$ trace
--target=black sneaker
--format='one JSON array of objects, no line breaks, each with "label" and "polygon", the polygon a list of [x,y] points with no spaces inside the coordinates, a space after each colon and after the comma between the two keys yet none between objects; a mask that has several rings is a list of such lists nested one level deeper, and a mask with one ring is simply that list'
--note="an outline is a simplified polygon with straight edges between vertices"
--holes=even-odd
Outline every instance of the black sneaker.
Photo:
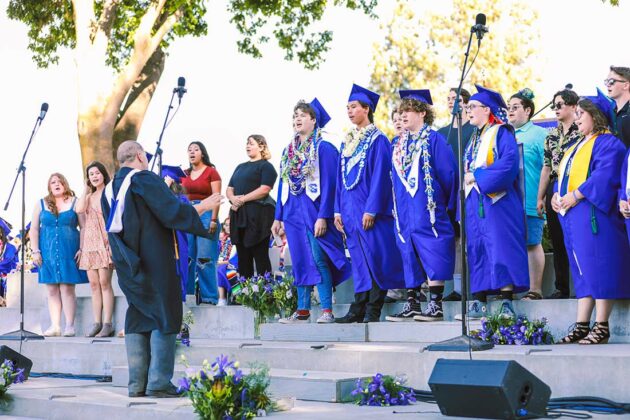
[{"label": "black sneaker", "polygon": [[454,291],[442,299],[442,301],[461,301],[461,294],[455,291]]},{"label": "black sneaker", "polygon": [[570,295],[559,290],[555,290],[552,294],[545,298],[548,299],[568,299]]},{"label": "black sneaker", "polygon": [[413,319],[416,321],[422,321],[426,322],[437,321],[443,321],[443,311],[441,302],[430,301],[425,311],[419,315],[414,316]]},{"label": "black sneaker", "polygon": [[335,323],[339,323],[343,324],[348,323],[360,323],[363,321],[363,317],[359,317],[359,316],[350,312],[344,316],[339,318],[335,318]]},{"label": "black sneaker", "polygon": [[409,301],[404,304],[402,311],[394,315],[386,316],[386,321],[395,322],[413,321],[415,315],[422,315],[420,301]]}]

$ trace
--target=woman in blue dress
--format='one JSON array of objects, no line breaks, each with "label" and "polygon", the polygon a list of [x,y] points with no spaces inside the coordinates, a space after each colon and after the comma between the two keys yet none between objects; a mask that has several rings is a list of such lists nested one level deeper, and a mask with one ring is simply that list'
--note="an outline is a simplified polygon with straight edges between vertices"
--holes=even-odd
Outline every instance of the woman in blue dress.
[{"label": "woman in blue dress", "polygon": [[[582,98],[578,103],[576,114],[576,123],[584,138],[566,152],[560,164],[552,202],[553,210],[558,213],[563,232],[578,304],[576,326],[557,343],[603,344],[608,342],[610,334],[608,321],[615,299],[630,299],[630,278],[627,273],[627,263],[630,259],[630,250],[622,218],[617,210],[617,195],[621,186],[619,176],[626,150],[622,142],[609,131],[613,116],[613,103],[598,89],[598,96]],[[596,309],[596,322],[590,326],[593,309]]]},{"label": "woman in blue dress", "polygon": [[51,319],[51,326],[44,332],[44,336],[61,336],[61,315],[62,307],[66,320],[65,329],[63,335],[67,337],[76,335],[74,325],[76,307],[75,284],[88,283],[86,274],[78,269],[78,261],[80,254],[79,218],[74,209],[76,201],[74,192],[70,189],[66,178],[58,173],[53,173],[48,180],[48,195],[38,202],[34,210],[30,235],[34,263],[39,266],[39,283],[47,285],[48,297],[48,307]]}]

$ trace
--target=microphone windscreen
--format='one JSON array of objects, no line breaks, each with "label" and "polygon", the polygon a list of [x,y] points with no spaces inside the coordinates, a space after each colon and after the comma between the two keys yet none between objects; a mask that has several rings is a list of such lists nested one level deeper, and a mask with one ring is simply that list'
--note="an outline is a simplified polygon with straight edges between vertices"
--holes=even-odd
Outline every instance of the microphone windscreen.
[{"label": "microphone windscreen", "polygon": [[565,85],[565,88],[568,89],[573,89],[573,84],[571,83],[569,83]]},{"label": "microphone windscreen", "polygon": [[47,112],[49,107],[48,103],[43,103],[40,110],[42,112]]},{"label": "microphone windscreen", "polygon": [[185,85],[185,78],[183,77],[179,77],[178,80],[178,87],[184,87]]},{"label": "microphone windscreen", "polygon": [[478,25],[485,26],[486,24],[486,15],[482,13],[480,13],[476,15],[476,20],[475,24]]}]

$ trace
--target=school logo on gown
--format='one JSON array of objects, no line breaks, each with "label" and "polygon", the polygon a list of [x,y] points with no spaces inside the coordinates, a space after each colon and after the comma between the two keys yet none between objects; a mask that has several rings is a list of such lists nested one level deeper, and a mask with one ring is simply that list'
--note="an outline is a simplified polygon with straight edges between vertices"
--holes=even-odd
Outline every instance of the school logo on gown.
[{"label": "school logo on gown", "polygon": [[410,187],[413,189],[414,188],[415,188],[416,183],[416,179],[417,178],[414,177],[410,178],[408,182]]},{"label": "school logo on gown", "polygon": [[310,192],[314,194],[316,194],[318,191],[318,185],[316,184],[309,184],[308,187]]}]

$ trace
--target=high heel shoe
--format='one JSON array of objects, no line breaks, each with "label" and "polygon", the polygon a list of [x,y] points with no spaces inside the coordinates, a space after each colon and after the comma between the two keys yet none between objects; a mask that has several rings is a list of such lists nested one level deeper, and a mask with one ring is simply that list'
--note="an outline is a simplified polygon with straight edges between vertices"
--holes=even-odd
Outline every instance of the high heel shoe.
[{"label": "high heel shoe", "polygon": [[103,327],[102,323],[94,323],[91,330],[86,334],[86,337],[94,337],[100,332]]},{"label": "high heel shoe", "polygon": [[113,327],[112,323],[104,323],[101,330],[100,331],[96,336],[97,337],[111,337],[113,336],[115,331]]},{"label": "high heel shoe", "polygon": [[46,337],[57,337],[61,336],[61,329],[60,327],[51,325],[43,334]]},{"label": "high heel shoe", "polygon": [[589,332],[589,326],[587,322],[586,325],[579,323],[574,323],[569,329],[569,333],[564,337],[557,341],[556,344],[569,344],[576,343],[588,336]]},{"label": "high heel shoe", "polygon": [[590,344],[604,344],[608,343],[610,336],[609,327],[606,322],[606,325],[602,325],[602,323],[598,323],[596,322],[590,332],[586,337],[579,341],[579,344],[587,345]]}]

